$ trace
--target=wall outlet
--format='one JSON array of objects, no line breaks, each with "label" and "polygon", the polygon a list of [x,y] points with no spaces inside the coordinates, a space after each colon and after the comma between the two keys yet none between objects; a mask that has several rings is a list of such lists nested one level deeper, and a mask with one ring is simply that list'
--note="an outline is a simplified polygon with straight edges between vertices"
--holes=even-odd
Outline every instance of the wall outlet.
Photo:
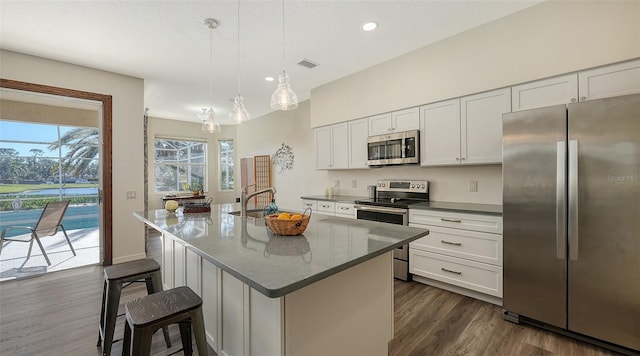
[{"label": "wall outlet", "polygon": [[126,194],[126,199],[135,199],[136,197],[136,191],[127,191]]},{"label": "wall outlet", "polygon": [[340,180],[335,180],[334,183],[334,187],[340,187]]},{"label": "wall outlet", "polygon": [[352,188],[357,188],[357,180],[352,180]]},{"label": "wall outlet", "polygon": [[478,181],[470,181],[469,184],[469,191],[472,192],[478,192]]}]

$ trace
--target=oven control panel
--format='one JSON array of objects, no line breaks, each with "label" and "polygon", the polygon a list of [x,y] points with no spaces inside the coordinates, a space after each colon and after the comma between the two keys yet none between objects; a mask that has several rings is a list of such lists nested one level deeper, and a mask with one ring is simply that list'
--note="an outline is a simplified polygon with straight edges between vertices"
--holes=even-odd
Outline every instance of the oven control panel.
[{"label": "oven control panel", "polygon": [[428,181],[416,180],[379,180],[377,183],[377,190],[380,191],[413,192],[414,193],[428,193]]}]

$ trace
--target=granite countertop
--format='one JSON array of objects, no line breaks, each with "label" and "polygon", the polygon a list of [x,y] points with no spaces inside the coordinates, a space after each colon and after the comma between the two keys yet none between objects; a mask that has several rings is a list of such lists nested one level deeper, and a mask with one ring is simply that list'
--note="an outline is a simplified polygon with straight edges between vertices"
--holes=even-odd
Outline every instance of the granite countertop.
[{"label": "granite countertop", "polygon": [[135,217],[158,230],[165,232],[168,237],[178,240],[201,256],[268,297],[279,297],[385,253],[428,234],[426,229],[316,214],[312,215],[308,226],[302,236],[274,236],[261,218],[242,218],[227,213],[241,209],[239,204],[212,205],[210,213],[183,214],[180,209],[173,214],[161,209],[134,213]]},{"label": "granite countertop", "polygon": [[429,202],[413,204],[409,206],[410,209],[414,209],[437,210],[464,213],[480,213],[492,215],[502,215],[502,205],[467,203],[448,202],[430,201]]},{"label": "granite countertop", "polygon": [[358,200],[365,200],[369,197],[360,196],[338,195],[327,196],[325,195],[313,195],[311,196],[302,196],[301,199],[318,200],[323,201],[342,202],[349,203],[353,203]]}]

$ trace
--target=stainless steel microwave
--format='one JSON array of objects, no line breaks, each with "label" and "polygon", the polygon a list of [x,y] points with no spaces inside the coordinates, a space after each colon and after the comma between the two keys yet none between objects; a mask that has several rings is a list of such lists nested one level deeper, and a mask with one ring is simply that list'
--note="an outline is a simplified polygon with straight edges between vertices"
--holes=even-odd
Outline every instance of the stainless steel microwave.
[{"label": "stainless steel microwave", "polygon": [[419,130],[412,130],[401,132],[374,136],[370,136],[367,141],[367,145],[368,159],[367,164],[370,166],[378,166],[404,164],[415,164],[419,163]]}]

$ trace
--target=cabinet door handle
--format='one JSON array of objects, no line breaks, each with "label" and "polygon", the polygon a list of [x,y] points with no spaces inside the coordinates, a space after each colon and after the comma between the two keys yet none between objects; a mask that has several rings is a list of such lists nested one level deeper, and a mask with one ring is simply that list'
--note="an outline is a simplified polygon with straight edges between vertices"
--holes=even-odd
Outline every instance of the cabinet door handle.
[{"label": "cabinet door handle", "polygon": [[346,207],[340,207],[341,210],[350,210],[350,208]]},{"label": "cabinet door handle", "polygon": [[459,275],[463,274],[462,273],[461,271],[455,271],[444,268],[441,268],[441,270],[447,272]]},{"label": "cabinet door handle", "polygon": [[311,203],[305,203],[304,205],[310,207],[314,205]]},{"label": "cabinet door handle", "polygon": [[444,240],[441,240],[441,243],[453,245],[457,246],[461,246],[462,244],[458,242],[452,242]]},{"label": "cabinet door handle", "polygon": [[441,218],[441,221],[448,222],[452,222],[459,223],[463,222],[459,219],[443,218]]},{"label": "cabinet door handle", "polygon": [[583,95],[581,98],[580,96],[580,101],[585,101],[586,99],[585,95],[584,97]]},{"label": "cabinet door handle", "polygon": [[458,157],[456,157],[456,161],[459,161],[461,159]]},{"label": "cabinet door handle", "polygon": [[571,98],[570,102],[571,100],[571,103],[575,103],[577,101],[576,98]]}]

